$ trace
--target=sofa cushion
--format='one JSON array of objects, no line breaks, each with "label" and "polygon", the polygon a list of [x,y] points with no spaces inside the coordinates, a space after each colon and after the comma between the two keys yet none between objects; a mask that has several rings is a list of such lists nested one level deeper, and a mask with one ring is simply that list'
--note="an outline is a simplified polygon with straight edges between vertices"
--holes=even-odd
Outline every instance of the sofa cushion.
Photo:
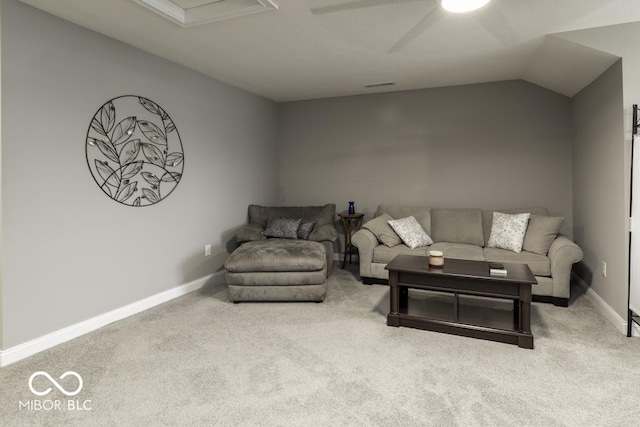
[{"label": "sofa cushion", "polygon": [[509,250],[517,253],[521,252],[528,224],[530,213],[514,214],[507,214],[499,212],[494,212],[492,226],[489,240],[487,247],[499,248]]},{"label": "sofa cushion", "polygon": [[389,224],[388,221],[393,220],[393,218],[387,214],[383,214],[364,224],[362,227],[372,232],[381,243],[389,247],[393,247],[402,243],[400,238]]},{"label": "sofa cushion", "polygon": [[480,261],[484,260],[484,254],[481,246],[458,243],[439,242],[432,245],[428,250],[442,251],[444,255],[446,264],[446,258],[462,259],[475,260]]},{"label": "sofa cushion", "polygon": [[298,239],[298,230],[300,226],[302,220],[300,219],[295,220],[291,219],[283,218],[277,218],[268,221],[267,227],[265,229],[263,233],[266,237],[276,238],[291,239]]},{"label": "sofa cushion", "polygon": [[549,257],[525,251],[517,253],[507,250],[495,248],[484,248],[484,256],[487,262],[517,263],[527,264],[535,276],[551,276]]},{"label": "sofa cushion", "polygon": [[425,267],[427,264],[427,259],[426,254],[429,248],[425,247],[421,247],[413,249],[410,248],[404,244],[400,244],[391,248],[384,245],[379,245],[374,248],[372,261],[375,263],[381,263],[386,264],[392,261],[398,254],[424,256],[425,258]]},{"label": "sofa cushion", "polygon": [[482,211],[479,209],[431,209],[431,231],[430,235],[434,242],[443,242],[458,243],[482,246],[484,245],[484,238],[482,224]]},{"label": "sofa cushion", "polygon": [[542,255],[547,255],[551,245],[557,236],[564,221],[563,217],[558,217],[540,216],[531,214],[529,224],[524,238],[523,249],[525,251],[531,252]]},{"label": "sofa cushion", "polygon": [[304,220],[314,221],[317,227],[327,224],[333,224],[335,221],[335,204],[329,204],[322,206],[286,207],[268,207],[256,205],[249,205],[249,222],[255,222],[265,227],[270,219],[283,218],[289,218],[294,219],[301,218]]},{"label": "sofa cushion", "polygon": [[483,227],[485,242],[484,246],[486,247],[488,244],[488,240],[490,236],[491,226],[492,228],[493,212],[498,211],[504,213],[512,214],[527,213],[535,214],[541,216],[548,216],[548,212],[546,208],[542,207],[532,207],[530,208],[500,209],[487,210],[483,211]]},{"label": "sofa cushion", "polygon": [[412,249],[427,246],[433,243],[433,241],[418,222],[415,217],[411,216],[405,218],[390,220],[388,223],[407,246]]},{"label": "sofa cushion", "polygon": [[395,219],[404,218],[411,216],[415,218],[429,236],[431,232],[431,220],[430,209],[425,207],[398,205],[393,205],[379,204],[375,216],[379,216],[385,213]]},{"label": "sofa cushion", "polygon": [[288,272],[301,271],[315,271],[324,270],[326,265],[326,256],[324,244],[317,242],[303,240],[269,239],[268,240],[248,242],[237,248],[226,260],[225,267],[227,271],[236,273],[245,272],[267,272],[284,271]]}]

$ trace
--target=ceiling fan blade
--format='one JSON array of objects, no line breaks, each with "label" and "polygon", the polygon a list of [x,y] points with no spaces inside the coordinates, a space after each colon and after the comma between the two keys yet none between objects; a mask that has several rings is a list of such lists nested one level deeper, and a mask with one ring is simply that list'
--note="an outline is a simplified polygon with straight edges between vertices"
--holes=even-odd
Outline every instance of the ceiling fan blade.
[{"label": "ceiling fan blade", "polygon": [[497,39],[507,46],[517,42],[518,38],[515,32],[503,14],[496,5],[492,5],[492,7],[482,10],[471,16],[479,23],[490,33]]},{"label": "ceiling fan blade", "polygon": [[332,5],[310,8],[311,13],[315,15],[339,12],[349,10],[385,5],[420,1],[424,0],[356,0],[348,3],[340,3]]},{"label": "ceiling fan blade", "polygon": [[434,8],[412,28],[388,50],[388,53],[393,53],[399,51],[433,25],[444,16],[444,11],[437,3]]}]

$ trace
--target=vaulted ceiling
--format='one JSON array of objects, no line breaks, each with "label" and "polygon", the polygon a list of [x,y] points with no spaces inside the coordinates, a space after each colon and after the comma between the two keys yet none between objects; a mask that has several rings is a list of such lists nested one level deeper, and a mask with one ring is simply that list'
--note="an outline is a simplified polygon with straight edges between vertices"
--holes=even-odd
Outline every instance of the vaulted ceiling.
[{"label": "vaulted ceiling", "polygon": [[[556,33],[640,21],[640,1],[630,0],[493,0],[484,8],[468,14],[454,14],[441,9],[439,0],[90,0],[20,0],[23,2],[90,29],[191,68],[230,84],[277,101],[286,101],[445,86],[514,79],[523,79],[568,96],[574,95],[616,61],[618,57],[552,35]],[[148,6],[155,1],[189,20],[203,17],[199,25],[180,22]],[[249,8],[267,5],[264,11],[240,16],[232,11],[233,7]],[[364,85],[394,81],[394,85],[368,88]],[[216,10],[222,10],[225,19],[216,20]]]}]

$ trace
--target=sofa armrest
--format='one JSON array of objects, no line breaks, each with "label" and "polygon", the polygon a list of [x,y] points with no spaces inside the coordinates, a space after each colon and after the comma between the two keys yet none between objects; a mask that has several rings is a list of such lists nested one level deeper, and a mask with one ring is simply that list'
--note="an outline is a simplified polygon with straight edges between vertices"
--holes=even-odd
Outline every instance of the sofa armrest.
[{"label": "sofa armrest", "polygon": [[321,242],[324,241],[328,241],[335,242],[338,237],[338,232],[333,224],[326,224],[318,227],[314,227],[313,231],[309,234],[309,240]]},{"label": "sofa armrest", "polygon": [[251,241],[266,240],[266,236],[263,235],[264,228],[260,225],[256,223],[249,223],[236,231],[235,235],[236,243],[240,244]]},{"label": "sofa armrest", "polygon": [[351,239],[352,244],[358,248],[358,252],[360,271],[360,277],[372,277],[371,268],[374,248],[379,245],[379,243],[375,235],[369,230],[362,228],[354,233]]},{"label": "sofa armrest", "polygon": [[580,247],[567,237],[559,234],[552,244],[549,250],[548,256],[550,260],[551,268],[551,274],[554,285],[554,297],[563,298],[570,298],[570,277],[573,264],[582,260],[583,256],[583,252]]}]

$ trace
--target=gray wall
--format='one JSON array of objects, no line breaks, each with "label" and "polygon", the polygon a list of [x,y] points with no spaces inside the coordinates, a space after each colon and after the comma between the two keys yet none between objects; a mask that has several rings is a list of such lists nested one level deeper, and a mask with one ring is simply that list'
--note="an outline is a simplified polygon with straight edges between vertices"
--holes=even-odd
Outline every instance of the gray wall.
[{"label": "gray wall", "polygon": [[[245,223],[248,203],[276,203],[277,186],[276,130],[278,109],[274,103],[44,13],[13,0],[5,0],[2,12],[2,92],[3,110],[2,149],[4,280],[2,312],[5,349],[217,271],[222,267],[234,229]],[[119,205],[101,192],[91,176],[85,160],[85,139],[89,122],[101,104],[114,97],[128,94],[143,95],[159,103],[171,116],[179,129],[185,153],[184,178],[175,191],[157,205],[140,209]],[[204,258],[204,244],[213,244],[213,256]]]},{"label": "gray wall", "polygon": [[[640,52],[635,41],[640,30],[640,23],[630,23],[562,33],[557,36],[586,46],[613,54],[622,58],[621,64],[616,64],[616,68],[611,69],[602,78],[620,80],[616,83],[597,81],[592,84],[616,86],[615,91],[608,94],[599,94],[597,87],[588,87],[585,91],[587,95],[579,94],[591,99],[593,105],[589,108],[599,120],[604,121],[609,117],[609,127],[602,132],[608,132],[598,141],[589,143],[600,146],[599,150],[607,152],[606,163],[598,162],[597,158],[591,160],[598,169],[605,169],[609,175],[604,180],[613,186],[609,188],[615,195],[615,204],[610,204],[613,196],[606,192],[594,192],[587,194],[588,190],[583,188],[583,201],[589,206],[598,208],[597,212],[602,216],[607,209],[612,222],[606,226],[609,232],[605,240],[606,244],[596,254],[586,258],[578,271],[586,283],[590,284],[593,290],[626,321],[627,316],[628,256],[628,227],[620,228],[620,217],[628,217],[630,201],[631,138],[631,126],[632,104],[640,104]],[[584,234],[592,236],[604,234],[603,225],[596,221],[584,221]],[[608,266],[608,278],[601,278],[601,261],[606,261]],[[611,105],[607,102],[601,103],[597,96],[611,96]],[[612,270],[612,259],[616,270],[613,277],[609,274]],[[624,112],[624,120],[616,117]],[[622,130],[615,129],[617,125],[624,126]],[[576,148],[581,142],[576,138]],[[640,262],[637,256],[632,262]],[[622,77],[616,76],[621,71]]]},{"label": "gray wall", "polygon": [[[0,89],[0,243],[2,238],[2,211],[3,213],[2,204],[2,133],[2,92]],[[0,349],[3,349],[3,297],[3,273],[2,254],[3,252],[2,245],[0,245]],[[2,54],[1,50],[2,42],[2,6],[1,4],[2,0],[0,0],[0,83],[2,80]]]},{"label": "gray wall", "polygon": [[497,208],[547,206],[552,214],[565,216],[564,234],[572,235],[572,165],[570,99],[524,81],[507,81],[494,83],[285,103],[280,106],[280,201],[284,204],[310,204],[335,202],[340,210],[346,209],[348,200],[355,200],[357,209],[371,216],[379,203],[397,203],[438,207],[466,207]]},{"label": "gray wall", "polygon": [[[572,99],[572,111],[574,131],[574,239],[584,252],[584,260],[575,269],[587,284],[622,317],[626,319],[627,299],[627,248],[626,221],[628,217],[627,195],[625,189],[626,176],[625,171],[624,116],[623,103],[622,59]],[[604,260],[607,264],[607,278],[601,275],[601,264]]]}]

